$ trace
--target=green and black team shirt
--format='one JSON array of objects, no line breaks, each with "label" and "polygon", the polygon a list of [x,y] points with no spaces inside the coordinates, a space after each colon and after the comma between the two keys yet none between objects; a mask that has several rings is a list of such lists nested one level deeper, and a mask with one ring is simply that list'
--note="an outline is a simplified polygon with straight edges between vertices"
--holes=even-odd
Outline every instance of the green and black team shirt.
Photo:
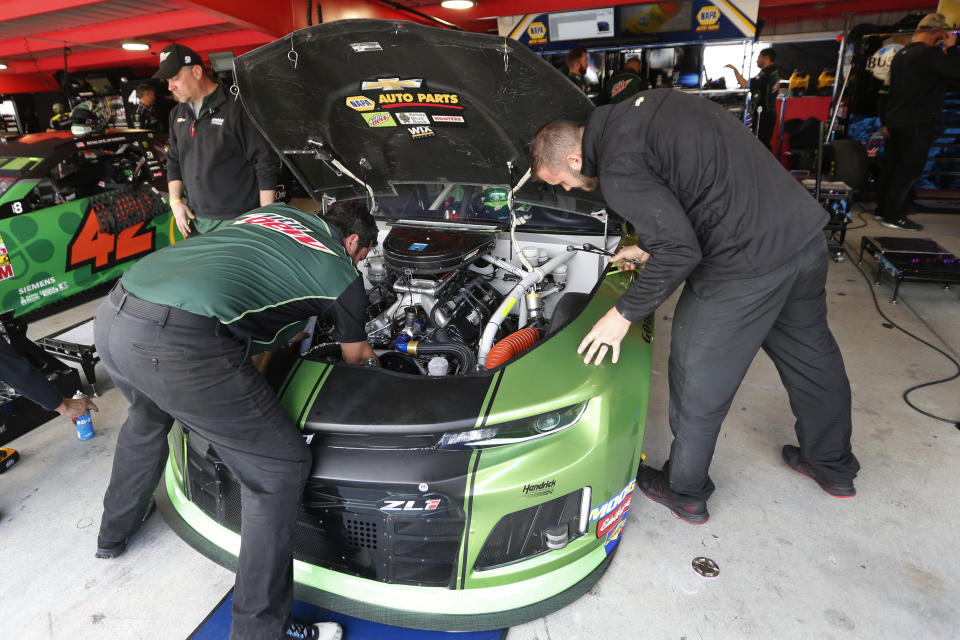
[{"label": "green and black team shirt", "polygon": [[219,319],[236,338],[262,343],[282,343],[301,328],[303,321],[314,315],[332,314],[340,341],[356,343],[367,339],[364,326],[367,301],[361,280],[336,231],[319,218],[284,204],[273,204],[250,211],[212,233],[190,238],[149,255],[139,261],[121,277],[126,291],[140,299]]},{"label": "green and black team shirt", "polygon": [[751,95],[751,104],[752,114],[756,115],[758,106],[763,108],[762,115],[771,116],[775,113],[776,97],[780,82],[780,76],[778,68],[771,64],[761,70],[749,83],[749,88]]}]

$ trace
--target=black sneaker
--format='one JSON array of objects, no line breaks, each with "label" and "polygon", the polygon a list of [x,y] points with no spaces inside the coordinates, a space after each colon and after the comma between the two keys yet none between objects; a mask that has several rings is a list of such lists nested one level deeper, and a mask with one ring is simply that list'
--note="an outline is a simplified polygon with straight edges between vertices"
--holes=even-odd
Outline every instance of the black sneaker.
[{"label": "black sneaker", "polygon": [[[112,559],[118,557],[124,553],[126,548],[129,539],[114,543],[100,543],[98,539],[98,546],[94,557],[101,559]],[[138,524],[137,529],[148,519],[156,509],[156,501],[152,496],[145,513]]]},{"label": "black sneaker", "polygon": [[885,219],[881,222],[882,226],[890,228],[919,231],[923,229],[923,226],[905,217],[903,217],[895,221],[892,221]]},{"label": "black sneaker", "polygon": [[291,617],[288,621],[280,640],[341,640],[343,633],[341,626],[337,623],[332,622],[312,623]]},{"label": "black sneaker", "polygon": [[674,492],[669,488],[667,480],[662,471],[641,465],[637,478],[638,485],[643,493],[652,500],[668,507],[678,517],[692,524],[701,524],[706,522],[709,517],[705,501],[688,498]]},{"label": "black sneaker", "polygon": [[809,477],[815,481],[824,491],[833,496],[843,498],[853,497],[857,494],[852,480],[841,482],[833,482],[819,477],[809,463],[800,459],[800,451],[798,447],[791,445],[785,445],[782,449],[782,457],[786,464],[799,473]]}]

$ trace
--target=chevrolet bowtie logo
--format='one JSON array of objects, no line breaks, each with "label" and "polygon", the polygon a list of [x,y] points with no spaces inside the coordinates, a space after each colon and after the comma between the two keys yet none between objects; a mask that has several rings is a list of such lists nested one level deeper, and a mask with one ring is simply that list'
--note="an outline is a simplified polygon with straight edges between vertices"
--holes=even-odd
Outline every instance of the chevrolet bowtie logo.
[{"label": "chevrolet bowtie logo", "polygon": [[363,91],[379,90],[384,91],[397,91],[405,89],[419,89],[422,83],[422,79],[410,79],[402,80],[395,77],[393,78],[382,78],[375,81],[363,81],[361,89]]}]

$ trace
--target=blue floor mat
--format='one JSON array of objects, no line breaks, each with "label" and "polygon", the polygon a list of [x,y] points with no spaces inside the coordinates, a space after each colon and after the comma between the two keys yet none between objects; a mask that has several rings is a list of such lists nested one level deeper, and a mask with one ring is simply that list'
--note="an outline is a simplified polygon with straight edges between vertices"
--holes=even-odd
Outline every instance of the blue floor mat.
[{"label": "blue floor mat", "polygon": [[[406,629],[367,621],[329,611],[295,599],[291,612],[294,617],[310,621],[336,621],[344,628],[344,640],[504,640],[507,636],[507,629],[476,632],[441,632]],[[232,589],[190,636],[187,640],[227,640],[232,619],[231,609],[233,592]]]}]

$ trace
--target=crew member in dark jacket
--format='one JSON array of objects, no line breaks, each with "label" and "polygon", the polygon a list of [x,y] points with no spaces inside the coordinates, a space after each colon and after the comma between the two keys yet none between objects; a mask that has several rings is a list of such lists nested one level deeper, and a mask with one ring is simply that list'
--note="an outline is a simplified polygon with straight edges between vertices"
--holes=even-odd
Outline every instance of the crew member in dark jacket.
[{"label": "crew member in dark jacket", "polygon": [[960,51],[956,46],[956,34],[948,31],[945,16],[936,13],[927,15],[919,22],[913,41],[897,53],[891,63],[891,81],[890,94],[881,119],[887,136],[878,202],[878,213],[885,227],[920,230],[924,227],[906,217],[911,187],[922,172],[934,139],[935,123],[942,111],[945,97],[945,84],[951,80],[960,80]]},{"label": "crew member in dark jacket", "polygon": [[647,261],[638,279],[579,345],[586,361],[600,364],[609,351],[616,363],[621,341],[632,322],[642,322],[686,279],[674,316],[669,366],[670,424],[675,437],[664,471],[643,467],[637,481],[646,495],[672,509],[680,517],[695,524],[708,520],[706,501],[715,489],[708,472],[722,421],[745,373],[760,347],[773,359],[789,395],[800,447],[785,445],[781,455],[792,468],[814,479],[825,491],[836,496],[854,496],[853,478],[860,467],[851,450],[850,390],[841,355],[826,322],[825,280],[828,261],[822,229],[829,216],[746,130],[719,105],[678,92],[653,89],[628,102],[596,108],[585,128],[568,121],[553,122],[538,132],[531,149],[531,168],[542,181],[569,189],[600,187],[608,206],[636,226],[640,246],[622,249],[611,261],[633,258]]},{"label": "crew member in dark jacket", "polygon": [[630,58],[624,65],[624,69],[610,77],[608,81],[607,98],[607,103],[618,103],[636,94],[649,88],[647,81],[641,76],[642,65],[639,58]]},{"label": "crew member in dark jacket", "polygon": [[190,219],[198,233],[208,232],[252,208],[273,203],[279,170],[279,160],[250,120],[239,101],[227,98],[218,84],[205,74],[199,54],[186,47],[174,43],[160,53],[160,67],[152,78],[165,80],[177,104],[170,112],[169,129],[170,133],[166,167],[171,208],[181,233],[188,236],[191,232]]},{"label": "crew member in dark jacket", "polygon": [[63,397],[53,384],[39,371],[17,354],[4,338],[0,338],[0,379],[7,383],[19,393],[48,411],[55,411],[61,415],[73,419],[81,416],[89,409],[98,410],[95,404],[87,398],[71,398]]},{"label": "crew member in dark jacket", "polygon": [[732,64],[725,65],[733,71],[741,88],[745,88],[749,86],[751,97],[750,107],[752,116],[752,125],[754,133],[767,148],[771,150],[771,138],[777,118],[776,111],[776,96],[779,88],[780,78],[779,69],[775,66],[776,54],[774,48],[764,48],[758,55],[757,62],[760,72],[748,82]]}]

